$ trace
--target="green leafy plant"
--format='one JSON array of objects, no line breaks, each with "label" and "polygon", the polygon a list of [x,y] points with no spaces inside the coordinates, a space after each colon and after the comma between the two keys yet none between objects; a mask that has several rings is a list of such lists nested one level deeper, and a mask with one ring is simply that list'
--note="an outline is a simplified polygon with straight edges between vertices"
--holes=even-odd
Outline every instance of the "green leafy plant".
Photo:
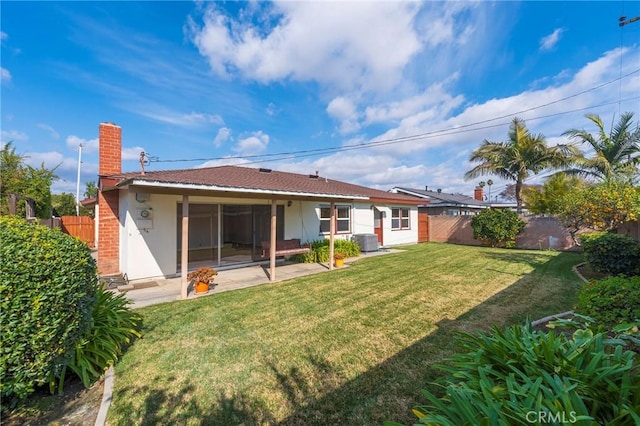
[{"label": "green leafy plant", "polygon": [[640,321],[640,276],[628,278],[621,276],[617,276],[601,280],[584,284],[579,290],[576,311],[582,314],[592,317],[607,327],[612,327],[619,324],[629,323],[636,321]]},{"label": "green leafy plant", "polygon": [[95,303],[95,291],[97,280],[96,265],[87,247],[78,240],[59,231],[28,223],[22,219],[2,216],[0,220],[0,295],[0,322],[2,326],[2,350],[0,354],[0,393],[4,403],[12,404],[33,392],[36,386],[45,384],[60,372],[71,356],[77,343],[90,326],[92,309]]},{"label": "green leafy plant", "polygon": [[640,243],[629,236],[608,232],[596,232],[580,235],[585,258],[587,262],[594,271],[606,273],[613,275],[623,274],[628,276],[635,275],[640,273]]},{"label": "green leafy plant", "polygon": [[[311,252],[296,255],[291,257],[291,260],[302,263],[324,263],[329,261],[329,239],[324,239],[311,242]],[[352,257],[356,257],[360,255],[360,249],[357,243],[353,241],[340,239],[336,239],[334,242],[334,254],[340,254],[344,256],[344,258]]]},{"label": "green leafy plant", "polygon": [[504,247],[511,248],[515,247],[515,239],[523,230],[526,224],[523,220],[520,219],[517,213],[507,209],[494,209],[490,208],[485,210],[473,217],[471,226],[474,232],[474,238],[482,241],[488,244],[492,247]]},{"label": "green leafy plant", "polygon": [[[80,378],[85,387],[89,387],[102,376],[107,369],[115,363],[122,353],[124,348],[136,337],[141,337],[139,330],[143,317],[127,306],[130,302],[121,294],[115,294],[99,286],[96,289],[96,304],[93,308],[91,326],[78,342],[67,367]],[[65,376],[64,369],[59,378],[61,389]]]},{"label": "green leafy plant", "polygon": [[505,425],[537,423],[542,415],[546,419],[563,416],[566,420],[596,422],[600,424],[634,425],[640,421],[638,410],[640,406],[640,377],[637,370],[638,355],[633,351],[625,350],[620,342],[586,328],[577,329],[573,334],[557,334],[553,331],[536,331],[529,324],[499,329],[494,327],[491,332],[474,334],[465,333],[458,336],[463,352],[450,358],[447,364],[439,367],[448,374],[436,384],[443,390],[440,397],[429,391],[422,391],[429,402],[412,410],[421,424],[442,425]]}]

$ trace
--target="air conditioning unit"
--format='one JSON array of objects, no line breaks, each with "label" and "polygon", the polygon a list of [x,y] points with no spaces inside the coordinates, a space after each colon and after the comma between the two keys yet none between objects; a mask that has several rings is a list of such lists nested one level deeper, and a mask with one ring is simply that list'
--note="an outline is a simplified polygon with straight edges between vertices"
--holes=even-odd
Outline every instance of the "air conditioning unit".
[{"label": "air conditioning unit", "polygon": [[376,234],[355,234],[354,237],[355,242],[359,245],[361,252],[372,252],[378,250],[378,239]]}]

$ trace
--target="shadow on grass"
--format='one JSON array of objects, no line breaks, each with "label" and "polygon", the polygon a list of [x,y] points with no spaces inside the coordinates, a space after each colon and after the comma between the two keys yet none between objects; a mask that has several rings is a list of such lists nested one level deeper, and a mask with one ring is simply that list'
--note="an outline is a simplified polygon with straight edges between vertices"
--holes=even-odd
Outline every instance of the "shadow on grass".
[{"label": "shadow on grass", "polygon": [[[300,361],[289,365],[285,359],[268,365],[279,388],[272,391],[282,393],[287,401],[287,411],[293,414],[282,420],[276,419],[265,402],[256,397],[241,393],[232,395],[220,394],[213,405],[205,407],[198,403],[194,388],[188,381],[176,386],[166,383],[140,388],[125,388],[120,390],[119,413],[132,413],[129,419],[118,418],[120,424],[128,423],[150,425],[154,424],[251,425],[276,424],[284,426],[305,425],[371,425],[390,420],[407,424],[417,421],[410,411],[413,406],[425,402],[421,397],[421,389],[428,387],[432,391],[438,390],[428,384],[444,374],[434,367],[455,351],[454,336],[459,332],[471,332],[488,329],[494,324],[498,326],[524,322],[527,317],[534,319],[565,310],[575,295],[575,288],[568,279],[559,283],[555,272],[569,268],[578,261],[577,256],[563,253],[549,261],[558,263],[553,268],[543,262],[550,259],[531,253],[500,253],[488,252],[486,256],[502,260],[514,260],[530,264],[535,271],[456,318],[444,318],[436,324],[424,324],[425,329],[436,327],[434,331],[379,364],[350,380],[340,366],[333,365],[321,354],[312,353],[312,348],[305,356],[304,372],[300,370]],[[127,407],[126,395],[134,393],[147,395],[140,412],[138,405]]]},{"label": "shadow on grass", "polygon": [[[361,425],[380,424],[387,419],[404,423],[415,423],[417,419],[411,413],[412,406],[426,402],[421,397],[421,389],[428,387],[432,391],[439,391],[428,384],[444,374],[434,366],[443,362],[445,357],[455,353],[455,335],[461,332],[487,331],[493,325],[502,326],[515,323],[524,323],[527,318],[533,319],[565,310],[567,301],[572,300],[574,293],[571,284],[561,291],[553,288],[536,294],[535,287],[540,285],[540,280],[525,276],[507,288],[455,319],[444,318],[436,324],[437,329],[422,339],[360,375],[318,398],[313,398],[302,401],[298,398],[289,399],[290,404],[297,407],[293,414],[278,424],[283,425],[314,425],[337,424]],[[520,260],[546,271],[546,266],[535,253],[517,254]],[[288,376],[278,380],[287,386],[286,395],[305,393],[291,388],[301,378]],[[337,374],[326,361],[320,364],[328,375]],[[503,258],[511,258],[512,254],[489,253],[488,255]],[[570,264],[578,258],[560,254]],[[303,382],[301,389],[309,385]],[[537,272],[543,275],[547,272]]]},{"label": "shadow on grass", "polygon": [[221,392],[218,396],[213,406],[204,406],[198,402],[195,392],[195,387],[188,382],[169,392],[165,390],[169,386],[162,386],[158,388],[147,386],[140,388],[123,388],[120,392],[124,395],[131,393],[143,393],[147,395],[141,406],[136,403],[135,407],[127,402],[121,403],[119,409],[123,412],[132,413],[126,418],[120,417],[118,424],[155,425],[172,425],[189,424],[212,425],[248,425],[275,424],[275,420],[271,415],[267,407],[243,394],[228,396]]}]

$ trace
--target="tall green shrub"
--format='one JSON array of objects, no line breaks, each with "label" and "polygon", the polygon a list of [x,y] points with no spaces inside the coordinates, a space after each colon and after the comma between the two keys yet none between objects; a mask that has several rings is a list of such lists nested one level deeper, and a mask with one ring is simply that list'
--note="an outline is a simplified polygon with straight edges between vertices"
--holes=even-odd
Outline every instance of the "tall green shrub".
[{"label": "tall green shrub", "polygon": [[614,275],[623,274],[629,276],[640,274],[640,243],[629,236],[608,232],[595,232],[593,233],[583,234],[580,238],[582,243],[585,259],[593,270]]},{"label": "tall green shrub", "polygon": [[95,289],[97,282],[97,270],[88,248],[78,240],[59,231],[28,223],[22,219],[0,216],[0,323],[2,327],[2,350],[0,354],[0,393],[4,402],[26,397],[34,391],[35,387],[46,383],[62,369],[69,359],[77,342],[90,326],[91,314],[95,301]]},{"label": "tall green shrub", "polygon": [[526,224],[523,220],[520,219],[517,213],[507,209],[495,209],[491,208],[485,210],[473,217],[471,226],[474,232],[474,238],[482,241],[488,244],[492,247],[515,247],[515,239],[523,230]]}]

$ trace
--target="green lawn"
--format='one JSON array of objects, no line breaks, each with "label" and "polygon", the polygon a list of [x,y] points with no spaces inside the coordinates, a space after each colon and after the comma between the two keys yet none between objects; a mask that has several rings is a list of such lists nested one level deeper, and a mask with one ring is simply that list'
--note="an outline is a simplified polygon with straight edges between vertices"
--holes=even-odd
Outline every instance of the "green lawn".
[{"label": "green lawn", "polygon": [[145,317],[144,338],[135,342],[117,366],[114,396],[108,419],[109,424],[194,424],[370,425],[389,420],[412,423],[411,407],[421,401],[420,390],[440,374],[432,366],[454,352],[453,336],[457,330],[470,331],[532,319],[572,309],[579,280],[570,269],[582,259],[577,254],[546,251],[507,250],[428,243],[406,248],[407,252],[360,260],[350,267],[294,280],[141,309]]}]

